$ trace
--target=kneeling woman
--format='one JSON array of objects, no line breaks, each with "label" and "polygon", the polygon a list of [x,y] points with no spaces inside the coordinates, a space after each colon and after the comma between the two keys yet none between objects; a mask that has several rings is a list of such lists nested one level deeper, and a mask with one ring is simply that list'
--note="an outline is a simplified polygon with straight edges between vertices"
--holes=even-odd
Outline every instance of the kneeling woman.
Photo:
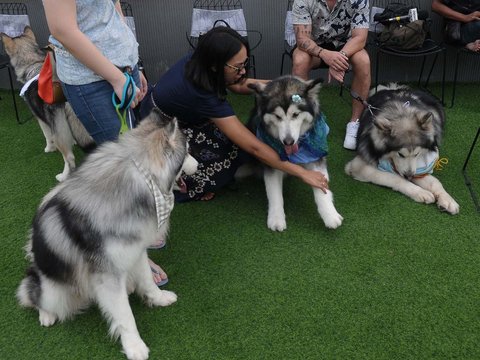
[{"label": "kneeling woman", "polygon": [[182,129],[187,136],[192,156],[199,162],[198,171],[193,175],[184,178],[187,186],[186,194],[175,193],[176,201],[183,201],[203,199],[208,201],[216,190],[231,182],[237,169],[245,158],[240,149],[256,157],[267,165],[298,177],[308,184],[323,189],[327,186],[325,177],[319,172],[308,170],[287,161],[282,161],[274,150],[262,142],[242,124],[226,99],[227,89],[233,92],[243,94],[252,93],[247,84],[255,82],[268,82],[264,80],[247,79],[249,49],[247,41],[235,31],[226,27],[215,27],[200,38],[194,53],[181,59],[164,74],[143,101],[141,108],[142,117],[147,116],[153,107],[157,107],[166,114],[177,118]]}]

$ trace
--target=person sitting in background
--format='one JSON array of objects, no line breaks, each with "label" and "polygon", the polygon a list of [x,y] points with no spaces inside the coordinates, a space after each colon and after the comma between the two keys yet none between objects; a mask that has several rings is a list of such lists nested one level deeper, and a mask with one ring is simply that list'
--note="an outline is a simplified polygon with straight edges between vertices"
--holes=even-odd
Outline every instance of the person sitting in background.
[{"label": "person sitting in background", "polygon": [[177,118],[180,126],[187,137],[191,154],[199,162],[198,170],[194,175],[183,177],[187,189],[185,193],[175,192],[176,201],[201,200],[210,200],[216,190],[232,182],[236,171],[248,155],[243,153],[240,149],[256,157],[267,165],[298,177],[311,186],[325,189],[327,185],[324,175],[316,171],[307,170],[300,166],[280,159],[276,151],[259,140],[238,118],[226,98],[228,90],[245,95],[253,92],[247,85],[254,82],[269,82],[265,80],[247,79],[249,52],[248,42],[234,30],[227,27],[217,26],[200,37],[199,42],[193,53],[184,57],[169,69],[150,90],[141,105],[141,117],[146,117],[154,106],[169,116]]},{"label": "person sitting in background", "polygon": [[[457,42],[465,46],[469,51],[480,52],[480,0],[433,0],[432,5],[432,10],[447,19],[446,33],[446,40],[450,42]],[[459,30],[452,33],[449,32],[449,28],[456,26],[451,22],[457,22]]]},{"label": "person sitting in background", "polygon": [[[292,56],[293,60],[292,74],[307,80],[311,69],[315,69],[324,64],[328,65],[329,77],[343,83],[346,72],[352,67],[353,75],[351,89],[363,99],[367,98],[371,81],[370,70],[370,60],[365,48],[369,25],[369,7],[368,0],[328,0],[324,1],[312,0],[295,0],[292,7],[293,25],[297,44]],[[359,125],[358,120],[364,109],[363,103],[353,98],[351,118],[347,125],[346,134],[343,146],[348,149],[355,150],[356,146],[356,137]]]}]

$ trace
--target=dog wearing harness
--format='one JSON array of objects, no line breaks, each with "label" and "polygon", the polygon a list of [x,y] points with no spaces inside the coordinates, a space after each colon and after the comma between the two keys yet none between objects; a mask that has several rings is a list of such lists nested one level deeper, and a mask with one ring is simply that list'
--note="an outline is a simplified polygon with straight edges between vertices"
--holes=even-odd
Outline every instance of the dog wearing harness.
[{"label": "dog wearing harness", "polygon": [[[317,79],[306,82],[296,77],[287,75],[277,78],[267,84],[254,83],[250,86],[256,93],[256,105],[254,109],[248,126],[259,139],[274,149],[282,160],[298,164],[308,169],[322,172],[328,180],[328,174],[326,157],[328,153],[327,137],[329,130],[325,115],[321,112],[318,97],[321,79]],[[264,178],[268,201],[268,213],[267,226],[274,231],[284,231],[286,227],[282,186],[285,174],[281,171],[264,166]],[[335,229],[342,224],[343,218],[337,211],[333,203],[333,193],[328,189],[325,193],[315,187],[313,190],[318,212],[327,228]]]},{"label": "dog wearing harness", "polygon": [[439,150],[442,138],[445,121],[445,113],[443,107],[437,99],[425,92],[391,84],[369,97],[366,102],[368,105],[361,116],[357,142],[356,157],[345,166],[346,173],[355,179],[364,182],[368,182],[387,187],[402,193],[420,203],[436,203],[440,210],[456,215],[459,211],[459,205],[445,190],[440,181],[432,175],[433,171],[439,163],[446,164],[446,159],[439,159]]}]

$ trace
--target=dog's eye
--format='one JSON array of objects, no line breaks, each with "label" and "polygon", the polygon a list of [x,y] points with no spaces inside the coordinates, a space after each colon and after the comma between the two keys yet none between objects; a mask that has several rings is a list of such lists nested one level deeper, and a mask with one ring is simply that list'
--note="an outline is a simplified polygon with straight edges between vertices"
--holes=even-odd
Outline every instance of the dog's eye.
[{"label": "dog's eye", "polygon": [[298,117],[299,115],[299,113],[293,113],[292,115],[292,119],[293,117],[294,119]]},{"label": "dog's eye", "polygon": [[282,120],[282,117],[276,114],[275,115],[278,120]]},{"label": "dog's eye", "polygon": [[398,151],[398,155],[402,158],[405,158],[405,156],[399,152]]}]

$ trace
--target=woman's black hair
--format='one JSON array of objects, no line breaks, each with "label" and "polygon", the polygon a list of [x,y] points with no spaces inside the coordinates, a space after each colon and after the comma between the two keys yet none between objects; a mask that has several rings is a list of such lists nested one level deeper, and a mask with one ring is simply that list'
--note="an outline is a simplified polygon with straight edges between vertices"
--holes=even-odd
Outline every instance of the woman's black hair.
[{"label": "woman's black hair", "polygon": [[228,27],[222,26],[218,26],[213,28],[199,38],[199,42],[192,55],[191,59],[187,62],[185,70],[186,78],[191,81],[194,85],[207,91],[216,93],[220,99],[224,99],[227,93],[224,72],[224,67],[227,62],[242,49],[242,45],[246,48],[248,58],[250,54],[249,45],[246,38],[242,37],[238,32]]}]

